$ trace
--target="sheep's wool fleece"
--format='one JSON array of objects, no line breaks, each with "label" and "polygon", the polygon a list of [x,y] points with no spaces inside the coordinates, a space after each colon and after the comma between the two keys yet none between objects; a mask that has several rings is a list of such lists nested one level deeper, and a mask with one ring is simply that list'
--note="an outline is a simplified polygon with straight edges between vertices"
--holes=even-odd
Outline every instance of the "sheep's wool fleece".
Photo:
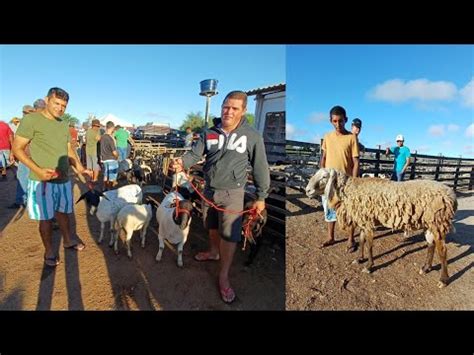
[{"label": "sheep's wool fleece", "polygon": [[374,230],[376,225],[380,224],[388,228],[410,230],[424,229],[432,232],[436,239],[446,235],[451,229],[452,219],[457,208],[456,196],[452,189],[441,183],[434,181],[419,181],[396,182],[373,178],[348,178],[344,184],[337,186],[336,191],[337,198],[341,201],[336,210],[339,226],[343,228],[356,225],[365,230]]}]

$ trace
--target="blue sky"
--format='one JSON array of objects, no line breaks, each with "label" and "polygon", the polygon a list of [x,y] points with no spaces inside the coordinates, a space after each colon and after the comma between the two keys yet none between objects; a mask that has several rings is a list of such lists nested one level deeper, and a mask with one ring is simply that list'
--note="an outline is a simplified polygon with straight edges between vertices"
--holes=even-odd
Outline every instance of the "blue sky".
[{"label": "blue sky", "polygon": [[460,156],[474,158],[474,46],[432,45],[287,45],[287,139],[311,142],[319,142],[323,135],[334,129],[329,122],[329,110],[336,105],[341,105],[346,109],[349,120],[345,127],[350,130],[350,121],[358,116],[363,122],[362,131],[358,139],[367,147],[374,148],[379,144],[384,148],[395,143],[396,134],[405,135],[405,145],[419,153],[449,156]]},{"label": "blue sky", "polygon": [[[200,95],[200,80],[218,79],[218,95],[211,98],[210,113],[220,117],[220,106],[226,93],[233,90],[246,90],[285,82],[285,46],[269,45],[63,45],[1,45],[0,50],[0,119],[6,121],[15,116],[21,116],[21,107],[45,96],[49,88],[56,86],[64,89],[71,95],[67,112],[83,121],[92,113],[99,117],[109,113],[137,125],[153,122],[170,123],[172,127],[180,126],[187,113],[201,111],[204,115],[206,98]],[[252,98],[248,105],[248,111],[254,113],[255,104]]]}]

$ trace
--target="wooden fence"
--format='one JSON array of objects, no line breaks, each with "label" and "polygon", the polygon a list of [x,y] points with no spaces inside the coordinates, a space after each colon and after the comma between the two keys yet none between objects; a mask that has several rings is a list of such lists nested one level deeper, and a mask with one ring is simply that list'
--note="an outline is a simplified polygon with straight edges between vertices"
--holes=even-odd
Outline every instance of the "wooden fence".
[{"label": "wooden fence", "polygon": [[[474,183],[474,159],[458,157],[450,157],[419,154],[415,151],[411,156],[411,163],[406,172],[405,179],[426,179],[440,181],[451,187],[455,190],[462,188],[466,188],[472,190]],[[381,174],[391,175],[393,168],[393,154],[385,157],[385,151],[379,146],[376,148],[367,148],[362,153],[360,161],[360,169],[362,174],[367,173],[373,174],[377,177]],[[287,163],[294,164],[304,164],[312,160],[318,162],[320,157],[320,144],[294,141],[287,141]]]}]

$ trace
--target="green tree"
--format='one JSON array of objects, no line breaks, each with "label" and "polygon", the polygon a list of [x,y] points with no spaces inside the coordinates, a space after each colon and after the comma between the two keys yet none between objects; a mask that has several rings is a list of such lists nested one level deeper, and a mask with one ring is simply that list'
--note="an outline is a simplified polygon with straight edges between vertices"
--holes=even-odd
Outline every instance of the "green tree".
[{"label": "green tree", "polygon": [[60,118],[70,123],[70,122],[74,123],[75,127],[79,122],[79,119],[75,117],[68,113],[66,113]]},{"label": "green tree", "polygon": [[[188,127],[190,127],[194,132],[199,133],[203,130],[204,124],[204,118],[202,112],[198,111],[200,112],[191,112],[187,114],[185,119],[182,124],[179,128],[180,130],[184,130]],[[213,123],[212,121],[215,116],[211,113],[209,116],[209,127],[213,127]]]},{"label": "green tree", "polygon": [[255,115],[250,113],[246,113],[246,117],[248,122],[250,126],[254,126],[255,124]]}]

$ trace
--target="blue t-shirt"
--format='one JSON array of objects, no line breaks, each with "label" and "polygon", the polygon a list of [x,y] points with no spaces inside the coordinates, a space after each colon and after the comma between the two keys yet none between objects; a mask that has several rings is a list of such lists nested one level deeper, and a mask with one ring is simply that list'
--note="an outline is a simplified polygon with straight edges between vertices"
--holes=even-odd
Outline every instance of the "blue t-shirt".
[{"label": "blue t-shirt", "polygon": [[392,147],[390,148],[390,152],[394,154],[395,158],[394,163],[394,170],[397,172],[401,172],[403,168],[405,165],[407,158],[410,158],[410,151],[408,147],[404,146],[400,147],[396,146],[397,147]]}]

